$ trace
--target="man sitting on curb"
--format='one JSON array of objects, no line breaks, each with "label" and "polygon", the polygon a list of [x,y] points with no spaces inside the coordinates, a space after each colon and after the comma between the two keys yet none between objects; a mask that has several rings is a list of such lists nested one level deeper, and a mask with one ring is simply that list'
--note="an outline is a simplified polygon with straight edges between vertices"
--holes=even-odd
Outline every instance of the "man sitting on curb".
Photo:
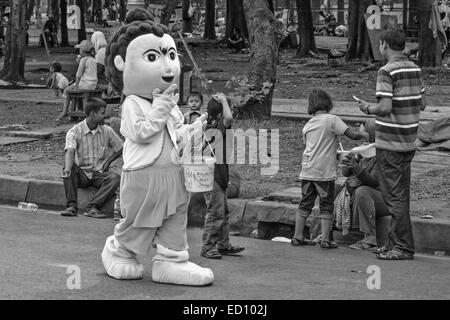
[{"label": "man sitting on curb", "polygon": [[[108,172],[110,164],[122,154],[123,142],[113,129],[108,126],[104,125],[106,104],[103,100],[96,98],[91,98],[87,103],[85,107],[86,119],[72,127],[68,132],[66,136],[65,155],[65,165],[63,171],[63,178],[67,202],[67,209],[60,213],[63,216],[77,216],[77,187],[85,188],[91,186],[99,189],[88,205],[85,215],[90,217],[99,218],[107,218],[107,216],[99,211],[102,206],[115,195],[116,190],[120,184],[120,175]],[[111,148],[114,152],[107,160],[106,157],[108,148]]]}]

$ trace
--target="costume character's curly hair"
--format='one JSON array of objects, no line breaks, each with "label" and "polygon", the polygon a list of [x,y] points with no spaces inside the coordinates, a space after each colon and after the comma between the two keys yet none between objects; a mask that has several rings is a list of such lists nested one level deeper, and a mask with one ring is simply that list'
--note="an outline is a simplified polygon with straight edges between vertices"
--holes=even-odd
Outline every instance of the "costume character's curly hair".
[{"label": "costume character's curly hair", "polygon": [[119,29],[114,35],[107,47],[105,52],[106,58],[105,57],[106,67],[106,77],[116,91],[122,92],[123,86],[123,75],[121,71],[117,70],[114,63],[114,58],[119,54],[125,62],[126,52],[127,48],[131,41],[142,35],[149,34],[153,34],[158,37],[163,37],[164,34],[171,34],[167,26],[156,23],[152,15],[146,10],[139,8],[131,11],[128,14],[125,21],[126,24]]}]

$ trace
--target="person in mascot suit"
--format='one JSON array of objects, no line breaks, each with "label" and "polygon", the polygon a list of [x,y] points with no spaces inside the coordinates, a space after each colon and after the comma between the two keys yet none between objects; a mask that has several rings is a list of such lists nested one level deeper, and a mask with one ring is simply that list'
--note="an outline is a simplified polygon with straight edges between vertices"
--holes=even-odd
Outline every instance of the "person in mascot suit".
[{"label": "person in mascot suit", "polygon": [[108,237],[101,255],[103,264],[109,276],[118,279],[142,279],[144,274],[144,266],[136,260],[137,255],[148,255],[152,247],[157,249],[153,258],[152,278],[154,282],[199,286],[211,284],[214,280],[213,272],[207,268],[203,268],[189,261],[187,237],[186,230],[189,195],[185,187],[179,156],[187,141],[203,130],[206,124],[206,115],[202,115],[193,125],[183,125],[184,119],[177,105],[178,97],[176,90],[181,70],[176,45],[167,27],[154,22],[151,14],[142,9],[135,9],[128,14],[125,24],[116,32],[106,50],[106,76],[118,92],[122,92],[126,97],[122,105],[121,133],[125,138],[123,153],[124,162],[120,188],[121,207],[123,218],[115,227],[113,236]]}]

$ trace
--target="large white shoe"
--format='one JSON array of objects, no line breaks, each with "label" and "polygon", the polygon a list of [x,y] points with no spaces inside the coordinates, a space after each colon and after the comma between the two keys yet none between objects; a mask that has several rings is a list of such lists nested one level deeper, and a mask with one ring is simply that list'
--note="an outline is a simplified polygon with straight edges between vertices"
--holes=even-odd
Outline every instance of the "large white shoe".
[{"label": "large white shoe", "polygon": [[208,268],[204,268],[188,261],[189,256],[187,250],[181,251],[174,251],[157,244],[157,253],[153,259],[152,274],[152,278],[153,282],[176,284],[180,285],[203,286],[211,284],[214,280],[214,276],[212,270]]},{"label": "large white shoe", "polygon": [[116,241],[114,235],[107,238],[103,251],[101,255],[103,264],[108,275],[114,278],[122,280],[129,280],[142,279],[144,274],[144,269],[143,265],[138,262],[133,253],[120,246],[120,244]]}]

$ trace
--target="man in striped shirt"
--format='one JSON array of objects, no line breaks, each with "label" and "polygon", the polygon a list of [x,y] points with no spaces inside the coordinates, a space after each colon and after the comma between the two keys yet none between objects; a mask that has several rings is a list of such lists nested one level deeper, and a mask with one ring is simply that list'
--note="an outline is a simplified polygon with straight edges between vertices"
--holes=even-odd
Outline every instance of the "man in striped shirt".
[{"label": "man in striped shirt", "polygon": [[[60,213],[64,216],[77,216],[77,187],[85,188],[91,186],[98,188],[97,192],[89,203],[85,215],[96,218],[106,218],[107,216],[100,212],[100,208],[109,200],[116,195],[116,191],[120,184],[120,177],[117,173],[108,172],[110,164],[122,154],[123,143],[121,139],[112,128],[104,125],[106,104],[103,100],[96,98],[91,98],[87,103],[85,107],[86,119],[81,122],[70,129],[66,135],[65,158],[65,165],[63,171],[63,178],[67,202],[67,209]],[[112,155],[106,159],[109,147],[113,151]]]},{"label": "man in striped shirt", "polygon": [[415,153],[415,143],[419,123],[420,111],[425,109],[424,89],[421,70],[417,65],[407,59],[403,52],[406,40],[404,31],[397,26],[389,26],[380,33],[380,52],[387,62],[378,72],[376,95],[379,104],[370,106],[367,102],[360,100],[358,104],[363,112],[376,115],[376,156],[381,192],[391,215],[391,222],[388,243],[377,250],[377,258],[385,260],[412,260],[414,255],[414,244],[410,216],[410,200],[411,162]]}]

